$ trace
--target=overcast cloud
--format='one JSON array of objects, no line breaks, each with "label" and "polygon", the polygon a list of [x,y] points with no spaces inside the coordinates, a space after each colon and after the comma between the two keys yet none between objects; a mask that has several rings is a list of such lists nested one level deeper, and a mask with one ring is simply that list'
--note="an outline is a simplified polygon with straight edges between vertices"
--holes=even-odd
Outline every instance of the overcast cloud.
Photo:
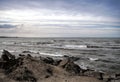
[{"label": "overcast cloud", "polygon": [[7,36],[34,37],[81,37],[120,37],[120,0],[0,0],[0,35],[3,36]]}]

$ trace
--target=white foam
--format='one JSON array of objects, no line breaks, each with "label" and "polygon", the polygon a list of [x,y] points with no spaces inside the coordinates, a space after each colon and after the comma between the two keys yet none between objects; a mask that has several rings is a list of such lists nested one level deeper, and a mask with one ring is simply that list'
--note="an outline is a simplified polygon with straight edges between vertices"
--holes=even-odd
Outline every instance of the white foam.
[{"label": "white foam", "polygon": [[40,52],[41,55],[45,55],[52,56],[62,56],[64,55],[58,54],[54,54],[48,53]]},{"label": "white foam", "polygon": [[89,60],[94,61],[98,60],[98,58],[89,58]]},{"label": "white foam", "polygon": [[83,61],[79,66],[83,69],[87,69],[87,65],[86,67]]},{"label": "white foam", "polygon": [[15,42],[2,42],[2,44],[9,45],[15,44]]},{"label": "white foam", "polygon": [[75,49],[78,48],[76,49],[87,48],[87,45],[67,45],[63,46],[66,48]]}]

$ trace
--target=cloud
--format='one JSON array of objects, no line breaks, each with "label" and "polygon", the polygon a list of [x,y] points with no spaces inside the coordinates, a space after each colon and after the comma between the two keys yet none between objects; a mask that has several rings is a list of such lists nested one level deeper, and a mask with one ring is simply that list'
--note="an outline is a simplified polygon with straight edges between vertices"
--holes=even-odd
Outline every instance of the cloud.
[{"label": "cloud", "polygon": [[70,37],[68,36],[75,37],[82,37],[96,36],[103,37],[101,36],[116,37],[120,37],[120,18],[119,20],[120,14],[120,9],[119,11],[120,5],[120,1],[118,0],[18,0],[0,0],[0,35],[20,36],[24,36],[29,37],[29,36],[40,37],[47,37],[52,36],[57,37],[65,37],[63,36]]},{"label": "cloud", "polygon": [[15,28],[16,26],[16,25],[4,24],[2,25],[0,25],[0,28],[6,28],[4,29]]},{"label": "cloud", "polygon": [[120,11],[119,9],[120,5],[120,1],[118,0],[19,0],[21,1],[15,0],[1,0],[0,2],[0,6],[1,10],[11,10],[22,9],[20,10],[25,9],[44,9],[55,10],[59,10],[69,12],[69,14],[71,14],[75,15],[79,13],[88,14],[88,13],[92,15],[101,16],[109,16],[107,17],[114,16],[112,17],[117,16],[118,18]]},{"label": "cloud", "polygon": [[69,27],[69,28],[65,26],[62,27],[58,25],[59,26],[49,26],[51,25],[45,26],[41,26],[37,25],[39,26],[23,25],[19,25],[15,28],[5,29],[7,28],[0,29],[0,35],[12,36],[27,37],[120,37],[119,34],[120,36],[120,28],[108,27],[105,26],[101,28],[102,27],[92,28],[94,27],[85,26],[87,27],[83,26],[85,27],[81,26],[77,27],[72,26],[74,27]]}]

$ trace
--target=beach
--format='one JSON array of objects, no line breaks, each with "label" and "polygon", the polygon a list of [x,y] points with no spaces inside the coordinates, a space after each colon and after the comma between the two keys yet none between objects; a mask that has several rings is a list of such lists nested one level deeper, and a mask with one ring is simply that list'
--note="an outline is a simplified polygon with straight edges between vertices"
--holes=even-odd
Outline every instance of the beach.
[{"label": "beach", "polygon": [[[18,58],[17,58],[6,50],[3,50],[3,53],[0,59],[0,81],[3,82],[8,82],[6,81],[13,82],[108,82],[110,78],[110,82],[112,82],[112,80],[117,82],[120,80],[116,78],[118,77],[114,77],[114,80],[112,77],[104,78],[104,73],[100,72],[96,72],[93,70],[87,69],[83,69],[81,68],[76,64],[73,62],[79,60],[75,57],[65,57],[64,59],[60,60],[55,60],[49,57],[40,57],[42,56],[35,58],[37,57],[33,57],[29,54],[25,55],[21,54],[20,53]],[[89,73],[92,72],[91,74]]]},{"label": "beach", "polygon": [[120,71],[119,69],[120,65],[119,54],[120,50],[119,39],[102,39],[94,38],[95,39],[86,38],[41,38],[0,38],[0,43],[1,47],[0,53],[1,51],[0,58],[0,82],[51,82],[119,82],[120,80]]}]

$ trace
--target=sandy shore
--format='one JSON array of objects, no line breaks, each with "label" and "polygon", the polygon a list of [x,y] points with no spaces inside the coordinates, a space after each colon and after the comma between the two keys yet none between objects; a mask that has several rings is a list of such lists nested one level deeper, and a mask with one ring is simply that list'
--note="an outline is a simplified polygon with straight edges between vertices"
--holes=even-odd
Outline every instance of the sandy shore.
[{"label": "sandy shore", "polygon": [[114,75],[114,77],[112,77],[109,75],[105,74],[101,72],[97,72],[93,70],[88,69],[84,69],[80,68],[77,64],[73,63],[79,58],[71,57],[65,57],[65,58],[61,60],[57,60],[49,57],[33,57],[29,54],[25,55],[24,54],[20,54],[19,57],[16,58],[16,57],[7,51],[5,50],[4,49],[1,57],[0,60],[0,82],[120,82],[119,74]]}]

